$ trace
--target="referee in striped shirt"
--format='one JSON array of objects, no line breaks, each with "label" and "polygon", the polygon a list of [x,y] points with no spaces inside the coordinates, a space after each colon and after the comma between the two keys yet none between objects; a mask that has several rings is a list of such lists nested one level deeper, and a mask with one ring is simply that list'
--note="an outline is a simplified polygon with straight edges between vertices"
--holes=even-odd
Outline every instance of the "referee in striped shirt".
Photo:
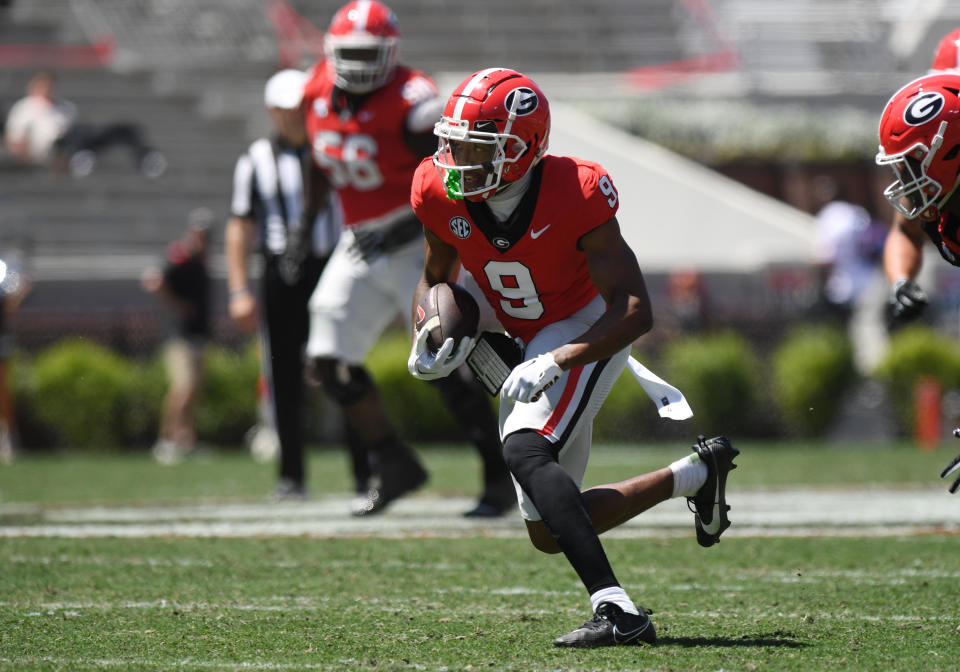
[{"label": "referee in striped shirt", "polygon": [[[299,107],[307,73],[290,69],[277,72],[267,82],[263,99],[274,128],[273,137],[256,139],[236,163],[230,212],[226,233],[226,250],[230,316],[241,330],[251,332],[260,326],[261,364],[280,447],[280,470],[274,498],[288,500],[306,498],[303,429],[304,383],[303,352],[309,329],[308,301],[341,231],[336,204],[320,213],[313,222],[300,222],[304,207],[304,164],[312,160],[308,139]],[[251,290],[247,267],[248,256],[255,247],[265,258],[259,299],[260,313],[258,320],[257,299]],[[365,450],[348,434],[358,491],[364,490],[370,473]]]}]

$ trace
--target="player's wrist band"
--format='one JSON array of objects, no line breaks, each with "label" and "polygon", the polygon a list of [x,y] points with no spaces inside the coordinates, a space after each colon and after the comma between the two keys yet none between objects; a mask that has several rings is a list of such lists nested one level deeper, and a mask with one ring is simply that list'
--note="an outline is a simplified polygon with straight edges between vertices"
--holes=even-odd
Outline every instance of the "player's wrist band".
[{"label": "player's wrist band", "polygon": [[245,286],[238,288],[229,290],[229,294],[230,298],[233,298],[241,296],[250,295],[249,287]]}]

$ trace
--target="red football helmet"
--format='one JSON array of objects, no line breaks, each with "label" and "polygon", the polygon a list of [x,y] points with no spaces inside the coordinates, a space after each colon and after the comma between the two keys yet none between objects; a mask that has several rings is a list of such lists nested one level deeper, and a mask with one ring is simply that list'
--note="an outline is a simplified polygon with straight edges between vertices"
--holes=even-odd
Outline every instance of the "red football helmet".
[{"label": "red football helmet", "polygon": [[941,209],[954,192],[960,180],[960,74],[944,72],[925,76],[910,82],[893,95],[884,109],[879,126],[880,147],[876,159],[877,165],[890,165],[897,179],[883,193],[893,207],[910,219],[918,217],[927,220],[939,219]]},{"label": "red football helmet", "polygon": [[939,44],[934,57],[932,65],[932,71],[956,71],[960,70],[960,27],[946,35]]},{"label": "red football helmet", "polygon": [[375,90],[387,82],[393,74],[397,63],[397,55],[400,32],[395,14],[385,5],[375,0],[354,0],[341,8],[333,18],[324,39],[324,50],[327,61],[334,75],[336,86],[349,92],[361,94]]},{"label": "red football helmet", "polygon": [[505,183],[520,180],[546,153],[550,126],[550,113],[547,99],[538,86],[523,74],[504,68],[489,68],[475,73],[461,83],[447,101],[441,120],[435,125],[434,132],[440,139],[433,161],[445,184],[448,196],[452,199],[466,198],[477,201],[488,197]]}]

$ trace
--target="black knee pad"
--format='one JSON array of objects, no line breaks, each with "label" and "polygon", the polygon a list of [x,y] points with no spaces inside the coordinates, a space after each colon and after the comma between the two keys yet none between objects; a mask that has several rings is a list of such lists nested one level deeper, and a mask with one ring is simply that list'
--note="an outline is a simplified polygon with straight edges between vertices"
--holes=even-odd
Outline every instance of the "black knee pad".
[{"label": "black knee pad", "polygon": [[520,431],[508,435],[503,444],[503,457],[510,471],[525,490],[530,492],[526,484],[530,484],[530,477],[538,468],[548,463],[556,461],[553,444],[541,435],[531,431]]},{"label": "black knee pad", "polygon": [[322,386],[325,392],[329,396],[341,406],[349,406],[359,401],[374,387],[373,381],[366,369],[361,366],[349,365],[338,360],[325,358],[317,358],[311,363],[313,376]]}]

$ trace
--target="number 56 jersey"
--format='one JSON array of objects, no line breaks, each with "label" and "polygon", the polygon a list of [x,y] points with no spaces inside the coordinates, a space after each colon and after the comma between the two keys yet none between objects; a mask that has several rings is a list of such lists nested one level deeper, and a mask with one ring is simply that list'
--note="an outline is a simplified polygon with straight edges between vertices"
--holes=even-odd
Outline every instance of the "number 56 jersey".
[{"label": "number 56 jersey", "polygon": [[613,218],[619,206],[618,194],[605,170],[599,164],[575,158],[547,155],[533,170],[527,191],[507,222],[497,222],[486,203],[449,199],[431,158],[419,165],[412,184],[411,201],[414,211],[426,229],[457,249],[462,264],[472,274],[506,330],[526,343],[546,325],[569,316],[589,303],[599,293],[589,274],[584,252],[579,247],[579,238]]},{"label": "number 56 jersey", "polygon": [[392,79],[382,87],[366,95],[354,110],[349,104],[345,93],[335,90],[330,69],[320,62],[313,70],[304,91],[305,121],[316,164],[326,173],[342,204],[344,226],[357,227],[373,224],[386,224],[410,212],[409,196],[410,182],[422,155],[415,154],[404,139],[408,115],[415,106],[438,96],[434,82],[423,73],[404,66],[398,66]]}]

